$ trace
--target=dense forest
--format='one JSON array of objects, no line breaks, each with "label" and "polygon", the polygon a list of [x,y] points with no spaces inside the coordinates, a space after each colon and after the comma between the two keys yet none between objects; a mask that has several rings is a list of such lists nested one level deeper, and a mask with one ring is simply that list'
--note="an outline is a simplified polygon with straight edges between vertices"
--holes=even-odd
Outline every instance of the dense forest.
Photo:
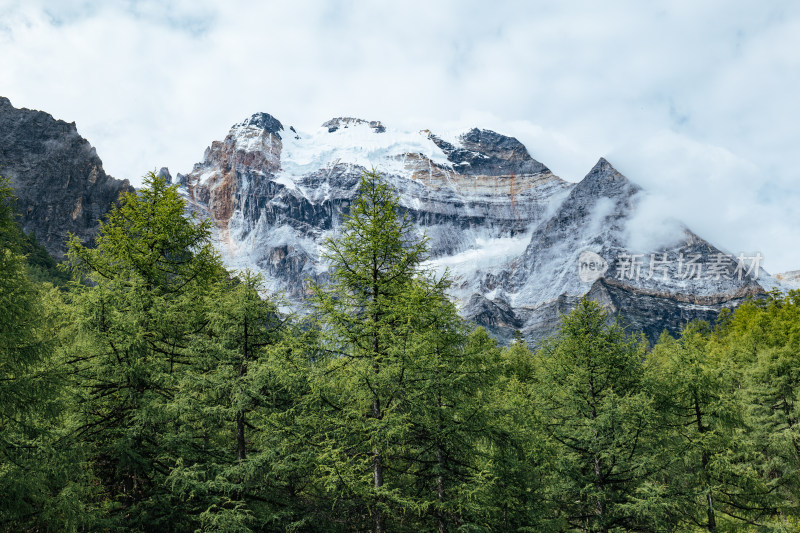
[{"label": "dense forest", "polygon": [[227,271],[211,244],[209,223],[189,215],[177,190],[151,174],[140,191],[126,194],[106,218],[91,248],[74,239],[60,268],[16,223],[12,192],[5,181],[0,187],[0,531],[284,531],[309,532],[390,531],[535,532],[800,531],[800,292],[750,301],[712,324],[690,323],[676,339],[665,334],[654,346],[627,332],[597,304],[584,299],[562,322],[559,332],[532,351],[521,338],[505,348],[461,319],[447,295],[449,281],[425,270],[426,250],[399,209],[394,193],[375,172],[363,175],[357,201],[324,252],[332,270],[329,284],[308,286],[308,313],[283,314],[278,295],[266,294],[258,274]]}]

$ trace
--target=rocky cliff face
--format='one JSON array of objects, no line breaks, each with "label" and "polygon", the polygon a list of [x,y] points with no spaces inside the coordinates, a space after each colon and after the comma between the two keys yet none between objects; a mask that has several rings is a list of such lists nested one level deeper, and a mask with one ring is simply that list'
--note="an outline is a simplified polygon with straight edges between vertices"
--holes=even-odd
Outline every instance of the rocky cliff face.
[{"label": "rocky cliff face", "polygon": [[[676,226],[672,234],[650,243],[649,249],[633,248],[631,234],[644,230],[636,226],[642,190],[601,158],[581,182],[577,183],[551,217],[535,228],[524,252],[496,274],[486,275],[479,291],[495,302],[500,301],[514,309],[517,322],[529,337],[540,338],[552,332],[559,313],[567,312],[578,298],[586,294],[603,303],[633,329],[645,332],[652,341],[664,330],[677,334],[682,325],[695,318],[713,320],[722,308],[736,306],[748,297],[764,293],[757,280],[758,269],[748,273],[754,262],[749,258],[732,258],[684,227]],[[657,230],[644,228],[645,232]]]},{"label": "rocky cliff face", "polygon": [[[511,244],[519,248],[525,232],[544,217],[551,200],[571,187],[533,159],[516,140],[503,137],[510,149],[491,144],[484,149],[478,142],[468,148],[459,147],[455,160],[471,169],[471,174],[456,171],[446,152],[438,147],[447,143],[427,132],[409,134],[386,131],[380,123],[353,119],[333,119],[311,135],[299,134],[268,115],[258,114],[232,128],[224,140],[213,143],[190,174],[177,176],[194,208],[211,216],[217,224],[221,250],[233,266],[254,266],[265,272],[274,290],[280,290],[292,299],[303,298],[305,279],[324,279],[325,266],[319,263],[319,243],[337,227],[353,199],[362,171],[374,167],[383,173],[401,195],[401,204],[429,238],[433,260],[476,249],[498,239],[501,247]],[[480,173],[482,157],[498,163],[485,167],[492,172]],[[502,257],[514,253],[500,249]]]},{"label": "rocky cliff face", "polygon": [[532,156],[518,140],[487,130],[474,129],[449,138],[426,130],[414,133],[395,132],[377,121],[340,117],[324,123],[316,132],[302,133],[261,112],[236,125],[222,141],[214,141],[191,172],[177,177],[193,209],[212,217],[218,229],[219,247],[230,266],[256,268],[264,273],[271,288],[298,304],[304,299],[308,279],[324,281],[327,267],[319,260],[320,242],[335,233],[354,196],[361,172],[374,167],[398,190],[401,205],[414,220],[421,236],[427,234],[431,247],[429,266],[440,271],[448,270],[454,279],[453,294],[459,301],[464,315],[506,339],[517,329],[534,341],[552,332],[560,316],[586,294],[622,315],[628,325],[654,338],[665,329],[674,333],[691,318],[713,319],[722,308],[736,306],[746,297],[764,293],[756,278],[759,270],[730,257],[682,226],[667,236],[644,247],[630,235],[638,231],[636,215],[642,191],[603,159],[577,184],[563,181]]},{"label": "rocky cliff face", "polygon": [[121,181],[106,175],[94,148],[78,134],[75,124],[54,119],[51,115],[40,111],[14,108],[8,98],[0,97],[0,176],[9,177],[17,197],[22,226],[26,232],[33,232],[41,244],[57,259],[61,259],[66,249],[65,243],[69,232],[88,242],[96,234],[99,219],[106,213],[122,191],[133,190],[127,180]]}]

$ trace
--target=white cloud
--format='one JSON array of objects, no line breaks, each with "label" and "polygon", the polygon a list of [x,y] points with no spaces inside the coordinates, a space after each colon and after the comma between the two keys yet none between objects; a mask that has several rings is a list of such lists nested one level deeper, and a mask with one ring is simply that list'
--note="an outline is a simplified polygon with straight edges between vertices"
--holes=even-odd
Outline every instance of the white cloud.
[{"label": "white cloud", "polygon": [[786,270],[797,264],[800,234],[793,230],[799,220],[798,203],[800,196],[797,191],[786,190],[781,199],[762,192],[779,188],[759,166],[720,147],[704,144],[666,130],[651,137],[617,148],[609,155],[617,169],[644,187],[645,193],[634,217],[632,241],[651,244],[642,228],[649,228],[653,239],[668,239],[676,234],[675,220],[680,221],[702,237],[729,253],[761,251],[765,258],[765,268],[774,272]]},{"label": "white cloud", "polygon": [[234,123],[257,111],[268,111],[286,124],[310,130],[334,115],[355,115],[404,128],[448,128],[455,124],[486,127],[520,138],[536,158],[567,179],[578,181],[600,156],[607,156],[621,170],[653,192],[653,213],[662,207],[703,236],[730,250],[761,249],[773,271],[799,267],[794,151],[800,140],[800,101],[795,95],[800,79],[800,4],[787,1],[770,3],[677,1],[662,5],[640,2],[513,2],[442,1],[370,2],[306,0],[283,3],[131,0],[116,2],[77,0],[0,0],[0,92],[18,106],[42,109],[77,126],[97,149],[110,175],[137,180],[144,172],[166,165],[174,172],[187,172],[212,140],[221,138]]}]

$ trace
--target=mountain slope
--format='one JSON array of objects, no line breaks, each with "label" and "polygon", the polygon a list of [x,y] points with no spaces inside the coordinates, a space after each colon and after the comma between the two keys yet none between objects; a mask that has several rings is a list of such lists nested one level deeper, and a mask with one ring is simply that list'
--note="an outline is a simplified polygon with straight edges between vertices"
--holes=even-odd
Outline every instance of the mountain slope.
[{"label": "mountain slope", "polygon": [[14,108],[8,98],[0,97],[0,175],[9,177],[18,199],[17,206],[21,216],[21,225],[26,232],[35,234],[37,239],[54,258],[60,259],[66,250],[65,243],[69,232],[87,242],[97,231],[99,219],[106,213],[122,191],[133,190],[127,180],[121,181],[106,175],[94,148],[78,134],[75,124],[54,119],[51,115],[40,111]]},{"label": "mountain slope", "polygon": [[[220,247],[231,264],[240,266],[255,265],[266,273],[273,289],[285,291],[291,299],[302,298],[304,278],[323,279],[325,267],[318,263],[318,242],[335,230],[353,198],[362,172],[372,167],[379,169],[399,192],[401,204],[430,240],[432,258],[439,259],[477,248],[483,244],[505,238],[519,248],[529,227],[543,219],[553,197],[566,192],[570,186],[519,149],[519,142],[506,149],[493,144],[484,148],[477,142],[468,155],[465,148],[450,156],[463,166],[466,159],[495,158],[512,173],[503,175],[492,165],[493,174],[480,174],[475,165],[469,175],[455,171],[447,153],[438,147],[445,142],[427,132],[395,133],[372,127],[368,121],[338,119],[346,125],[333,129],[329,125],[306,137],[285,129],[270,115],[259,114],[233,127],[224,140],[212,143],[202,159],[187,176],[177,176],[194,208],[212,216],[218,227]],[[497,136],[507,143],[510,138]]]},{"label": "mountain slope", "polygon": [[[461,303],[463,314],[505,339],[518,329],[533,340],[551,332],[560,318],[584,293],[602,301],[612,310],[620,311],[629,325],[655,338],[664,328],[673,332],[691,318],[713,319],[721,308],[735,306],[745,297],[763,293],[761,286],[718,249],[682,226],[669,239],[653,243],[649,249],[633,249],[637,209],[642,191],[602,158],[580,183],[567,183],[533,158],[518,140],[487,130],[474,129],[449,137],[428,132],[397,132],[376,121],[340,117],[326,122],[315,132],[302,133],[261,112],[234,126],[222,141],[215,141],[189,174],[177,176],[193,209],[212,216],[218,228],[219,246],[230,266],[254,267],[265,273],[271,289],[282,292],[295,304],[304,299],[307,280],[324,281],[326,266],[319,261],[319,243],[335,231],[354,196],[361,172],[374,167],[398,190],[401,205],[432,246],[428,266],[441,272],[447,269],[454,278],[453,294]],[[606,266],[604,271],[582,276],[578,266],[587,253]]]}]

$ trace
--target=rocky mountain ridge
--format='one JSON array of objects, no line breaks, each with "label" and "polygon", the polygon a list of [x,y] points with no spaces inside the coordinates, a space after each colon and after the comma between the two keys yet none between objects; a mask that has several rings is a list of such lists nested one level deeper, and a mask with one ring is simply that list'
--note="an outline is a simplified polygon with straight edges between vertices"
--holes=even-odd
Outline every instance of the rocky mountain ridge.
[{"label": "rocky mountain ridge", "polygon": [[58,260],[64,257],[68,233],[74,234],[84,241],[91,241],[99,226],[99,221],[107,212],[123,191],[133,191],[128,180],[117,180],[107,175],[95,150],[88,141],[79,135],[75,124],[57,120],[45,112],[13,107],[9,99],[0,96],[0,175],[9,178],[15,193],[22,226],[27,233],[34,233],[41,244]]},{"label": "rocky mountain ridge", "polygon": [[[459,301],[463,314],[506,340],[518,329],[533,342],[552,332],[559,319],[583,294],[598,299],[652,339],[665,329],[673,333],[693,317],[712,320],[722,308],[737,306],[746,297],[764,294],[757,275],[767,276],[757,266],[750,268],[683,227],[651,249],[633,249],[630,243],[638,205],[643,191],[601,158],[580,183],[565,182],[532,156],[519,140],[488,130],[473,129],[454,136],[438,135],[430,131],[398,132],[376,121],[340,117],[326,122],[315,132],[302,133],[261,112],[232,127],[223,141],[214,141],[190,173],[177,177],[192,208],[213,218],[218,229],[219,247],[230,266],[255,268],[265,274],[271,290],[281,292],[291,301],[301,303],[307,291],[307,280],[324,281],[327,267],[319,260],[319,245],[326,236],[334,235],[355,194],[361,172],[374,167],[399,191],[400,203],[432,246],[428,267],[453,276],[453,294]],[[587,253],[606,268],[595,275],[580,270]]]},{"label": "rocky mountain ridge", "polygon": [[[271,291],[280,293],[298,309],[307,295],[308,279],[325,282],[327,266],[320,260],[320,242],[335,234],[355,195],[361,172],[375,167],[395,187],[420,236],[428,236],[431,251],[426,267],[453,278],[452,292],[465,316],[506,340],[518,330],[534,342],[552,332],[559,319],[585,294],[620,314],[631,328],[645,332],[652,340],[664,329],[674,333],[691,318],[714,319],[721,309],[735,306],[776,283],[797,284],[795,271],[773,279],[757,266],[757,258],[732,257],[684,227],[642,249],[630,235],[639,229],[636,217],[643,191],[601,158],[580,183],[565,182],[532,156],[516,138],[476,128],[457,134],[396,131],[379,121],[342,117],[327,121],[314,132],[299,132],[266,113],[258,113],[233,126],[223,140],[212,142],[191,172],[175,177],[191,209],[215,221],[217,245],[229,266],[263,271]],[[76,127],[37,110],[15,109],[7,99],[0,98],[0,174],[10,177],[19,197],[23,225],[56,257],[62,256],[68,231],[88,242],[97,230],[98,221],[130,184],[107,176],[93,147],[77,133]],[[167,168],[159,173],[171,181]]]}]

